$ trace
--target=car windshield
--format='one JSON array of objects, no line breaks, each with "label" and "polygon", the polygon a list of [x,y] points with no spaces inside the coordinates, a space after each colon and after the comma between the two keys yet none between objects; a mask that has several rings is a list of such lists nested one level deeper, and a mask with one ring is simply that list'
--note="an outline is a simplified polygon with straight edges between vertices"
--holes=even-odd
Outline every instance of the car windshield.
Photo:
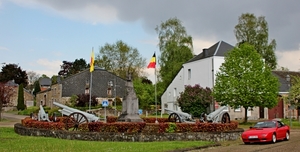
[{"label": "car windshield", "polygon": [[252,128],[275,128],[276,126],[276,122],[272,121],[266,121],[264,122],[260,122],[256,123],[254,127]]}]

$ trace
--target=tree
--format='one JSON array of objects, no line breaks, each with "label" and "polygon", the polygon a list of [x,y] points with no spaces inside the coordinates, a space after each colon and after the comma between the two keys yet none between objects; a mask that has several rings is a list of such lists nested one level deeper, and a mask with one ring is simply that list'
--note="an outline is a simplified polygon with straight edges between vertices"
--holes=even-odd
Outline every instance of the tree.
[{"label": "tree", "polygon": [[72,62],[67,61],[63,61],[63,64],[61,65],[61,69],[58,73],[58,75],[66,78],[66,77],[70,75],[70,73],[69,73],[73,64]]},{"label": "tree", "polygon": [[249,44],[253,45],[256,51],[264,58],[266,63],[271,69],[275,69],[277,64],[276,58],[274,50],[276,49],[276,42],[273,38],[269,44],[268,43],[269,38],[268,31],[268,26],[267,22],[263,16],[257,17],[253,15],[255,14],[245,13],[247,14],[242,14],[239,18],[238,23],[235,27],[235,28],[234,32],[237,40],[238,45],[246,42]]},{"label": "tree", "polygon": [[3,67],[2,68],[2,72],[0,74],[0,82],[5,82],[3,83],[10,81],[10,80],[14,80],[14,82],[20,85],[21,84],[22,84],[26,87],[28,83],[27,79],[28,79],[26,72],[27,71],[23,71],[18,65],[14,64],[7,64]]},{"label": "tree", "polygon": [[239,48],[235,48],[228,53],[225,57],[225,62],[221,65],[220,70],[216,75],[216,80],[215,85],[213,89],[213,95],[214,99],[222,104],[220,105],[227,105],[234,108],[238,108],[241,106],[243,106],[245,110],[245,122],[247,122],[247,110],[254,107],[258,106],[270,108],[276,106],[278,101],[277,98],[279,85],[278,80],[275,76],[272,75],[270,67],[265,66],[264,62],[260,55],[256,52],[254,47],[246,43],[239,45]]},{"label": "tree", "polygon": [[155,29],[158,34],[159,41],[158,45],[161,53],[161,55],[159,58],[160,69],[159,72],[159,76],[164,84],[163,88],[166,88],[177,74],[181,68],[183,63],[184,63],[189,60],[193,57],[193,48],[192,37],[188,35],[184,27],[179,19],[175,18],[171,18],[165,22],[161,23],[161,25],[156,27]]},{"label": "tree", "polygon": [[7,86],[5,83],[1,82],[0,83],[0,120],[2,119],[1,115],[3,106],[4,105],[9,103],[13,95],[14,91],[13,86]]},{"label": "tree", "polygon": [[27,72],[28,80],[29,85],[33,85],[35,81],[37,81],[40,77],[40,75],[33,71],[29,71]]},{"label": "tree", "polygon": [[63,61],[63,64],[61,65],[61,69],[58,73],[59,76],[63,76],[65,78],[69,76],[73,75],[82,71],[86,69],[87,67],[88,69],[88,65],[85,60],[81,58],[82,59],[75,59],[75,61],[73,62],[67,61]]},{"label": "tree", "polygon": [[[90,95],[88,94],[80,94],[78,95],[77,96],[77,104],[76,102],[75,106],[80,107],[88,107],[89,105],[89,103],[90,99],[89,101]],[[91,106],[95,106],[99,104],[98,103],[96,99],[96,96],[91,96]]]},{"label": "tree", "polygon": [[25,109],[24,98],[24,91],[23,84],[21,84],[19,85],[18,94],[18,99],[17,108],[20,112],[20,110],[24,110]]},{"label": "tree", "polygon": [[101,47],[98,55],[96,55],[95,61],[95,65],[100,66],[98,67],[103,68],[123,78],[126,78],[128,72],[131,72],[133,78],[141,77],[144,75],[143,70],[143,69],[146,65],[146,59],[144,59],[136,48],[133,48],[129,46],[125,43],[123,41],[119,40],[114,44],[110,44],[106,43],[103,47]]},{"label": "tree", "polygon": [[212,96],[212,92],[210,88],[206,87],[206,88],[201,87],[200,85],[196,84],[195,86],[191,86],[189,85],[185,86],[185,88],[184,92],[181,92],[179,97],[177,100],[178,103],[181,108],[182,111],[190,114],[196,117],[200,117],[202,113],[208,113],[208,109],[213,100]]},{"label": "tree", "polygon": [[291,76],[291,81],[292,81],[288,97],[289,102],[293,105],[298,106],[296,107],[300,106],[300,77],[298,76]]},{"label": "tree", "polygon": [[28,79],[28,83],[29,83],[27,87],[25,87],[29,90],[33,90],[34,88],[34,83],[39,80],[40,75],[33,71],[28,71],[27,73]]},{"label": "tree", "polygon": [[136,79],[133,81],[134,89],[136,93],[139,103],[139,108],[144,109],[151,109],[151,105],[155,105],[155,98],[154,94],[155,90],[155,87],[150,80],[143,77],[144,78],[140,78]]},{"label": "tree", "polygon": [[78,73],[86,69],[87,67],[88,69],[88,64],[86,62],[83,58],[79,59],[75,59],[75,61],[74,61],[72,66],[70,70],[70,74],[73,75]]},{"label": "tree", "polygon": [[36,94],[41,91],[40,85],[38,79],[36,82],[35,80],[34,87],[33,94],[36,98]]}]

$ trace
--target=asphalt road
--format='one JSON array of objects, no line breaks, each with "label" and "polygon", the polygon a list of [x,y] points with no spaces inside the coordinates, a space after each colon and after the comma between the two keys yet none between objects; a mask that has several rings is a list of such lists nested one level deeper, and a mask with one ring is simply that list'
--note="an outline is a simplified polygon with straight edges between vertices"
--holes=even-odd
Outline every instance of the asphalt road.
[{"label": "asphalt road", "polygon": [[196,150],[188,151],[191,152],[299,152],[300,150],[300,130],[291,130],[290,136],[290,140],[288,141],[279,141],[274,144],[270,143],[261,143],[246,145],[242,142],[242,140],[231,141],[221,142],[222,146],[208,148]]}]

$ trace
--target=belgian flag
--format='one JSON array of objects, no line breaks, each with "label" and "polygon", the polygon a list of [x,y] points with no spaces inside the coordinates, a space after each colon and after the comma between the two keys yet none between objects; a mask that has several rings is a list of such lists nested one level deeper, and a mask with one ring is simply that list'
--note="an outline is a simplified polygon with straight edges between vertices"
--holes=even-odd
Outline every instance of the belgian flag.
[{"label": "belgian flag", "polygon": [[155,53],[154,53],[151,59],[149,64],[148,64],[147,68],[155,68],[156,66],[156,57]]}]

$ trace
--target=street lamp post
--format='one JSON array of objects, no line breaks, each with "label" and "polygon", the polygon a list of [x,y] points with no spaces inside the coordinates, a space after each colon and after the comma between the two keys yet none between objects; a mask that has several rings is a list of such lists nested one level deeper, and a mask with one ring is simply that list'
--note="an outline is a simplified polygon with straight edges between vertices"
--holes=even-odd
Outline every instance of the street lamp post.
[{"label": "street lamp post", "polygon": [[114,100],[114,108],[115,106],[114,114],[116,117],[116,85],[117,87],[116,82],[116,77],[114,80],[114,84],[112,81],[109,81],[109,85],[111,86],[111,90],[114,86],[114,94],[113,92],[114,96],[113,94]]},{"label": "street lamp post", "polygon": [[[292,118],[291,113],[291,107],[292,109],[291,101],[289,99],[289,94],[288,96],[288,100],[290,107],[289,105],[288,111],[289,109],[290,121],[290,128],[292,125],[291,116]],[[291,79],[290,81],[290,75],[288,75],[286,76],[286,80],[288,83],[288,91],[290,94],[290,83]]]}]

